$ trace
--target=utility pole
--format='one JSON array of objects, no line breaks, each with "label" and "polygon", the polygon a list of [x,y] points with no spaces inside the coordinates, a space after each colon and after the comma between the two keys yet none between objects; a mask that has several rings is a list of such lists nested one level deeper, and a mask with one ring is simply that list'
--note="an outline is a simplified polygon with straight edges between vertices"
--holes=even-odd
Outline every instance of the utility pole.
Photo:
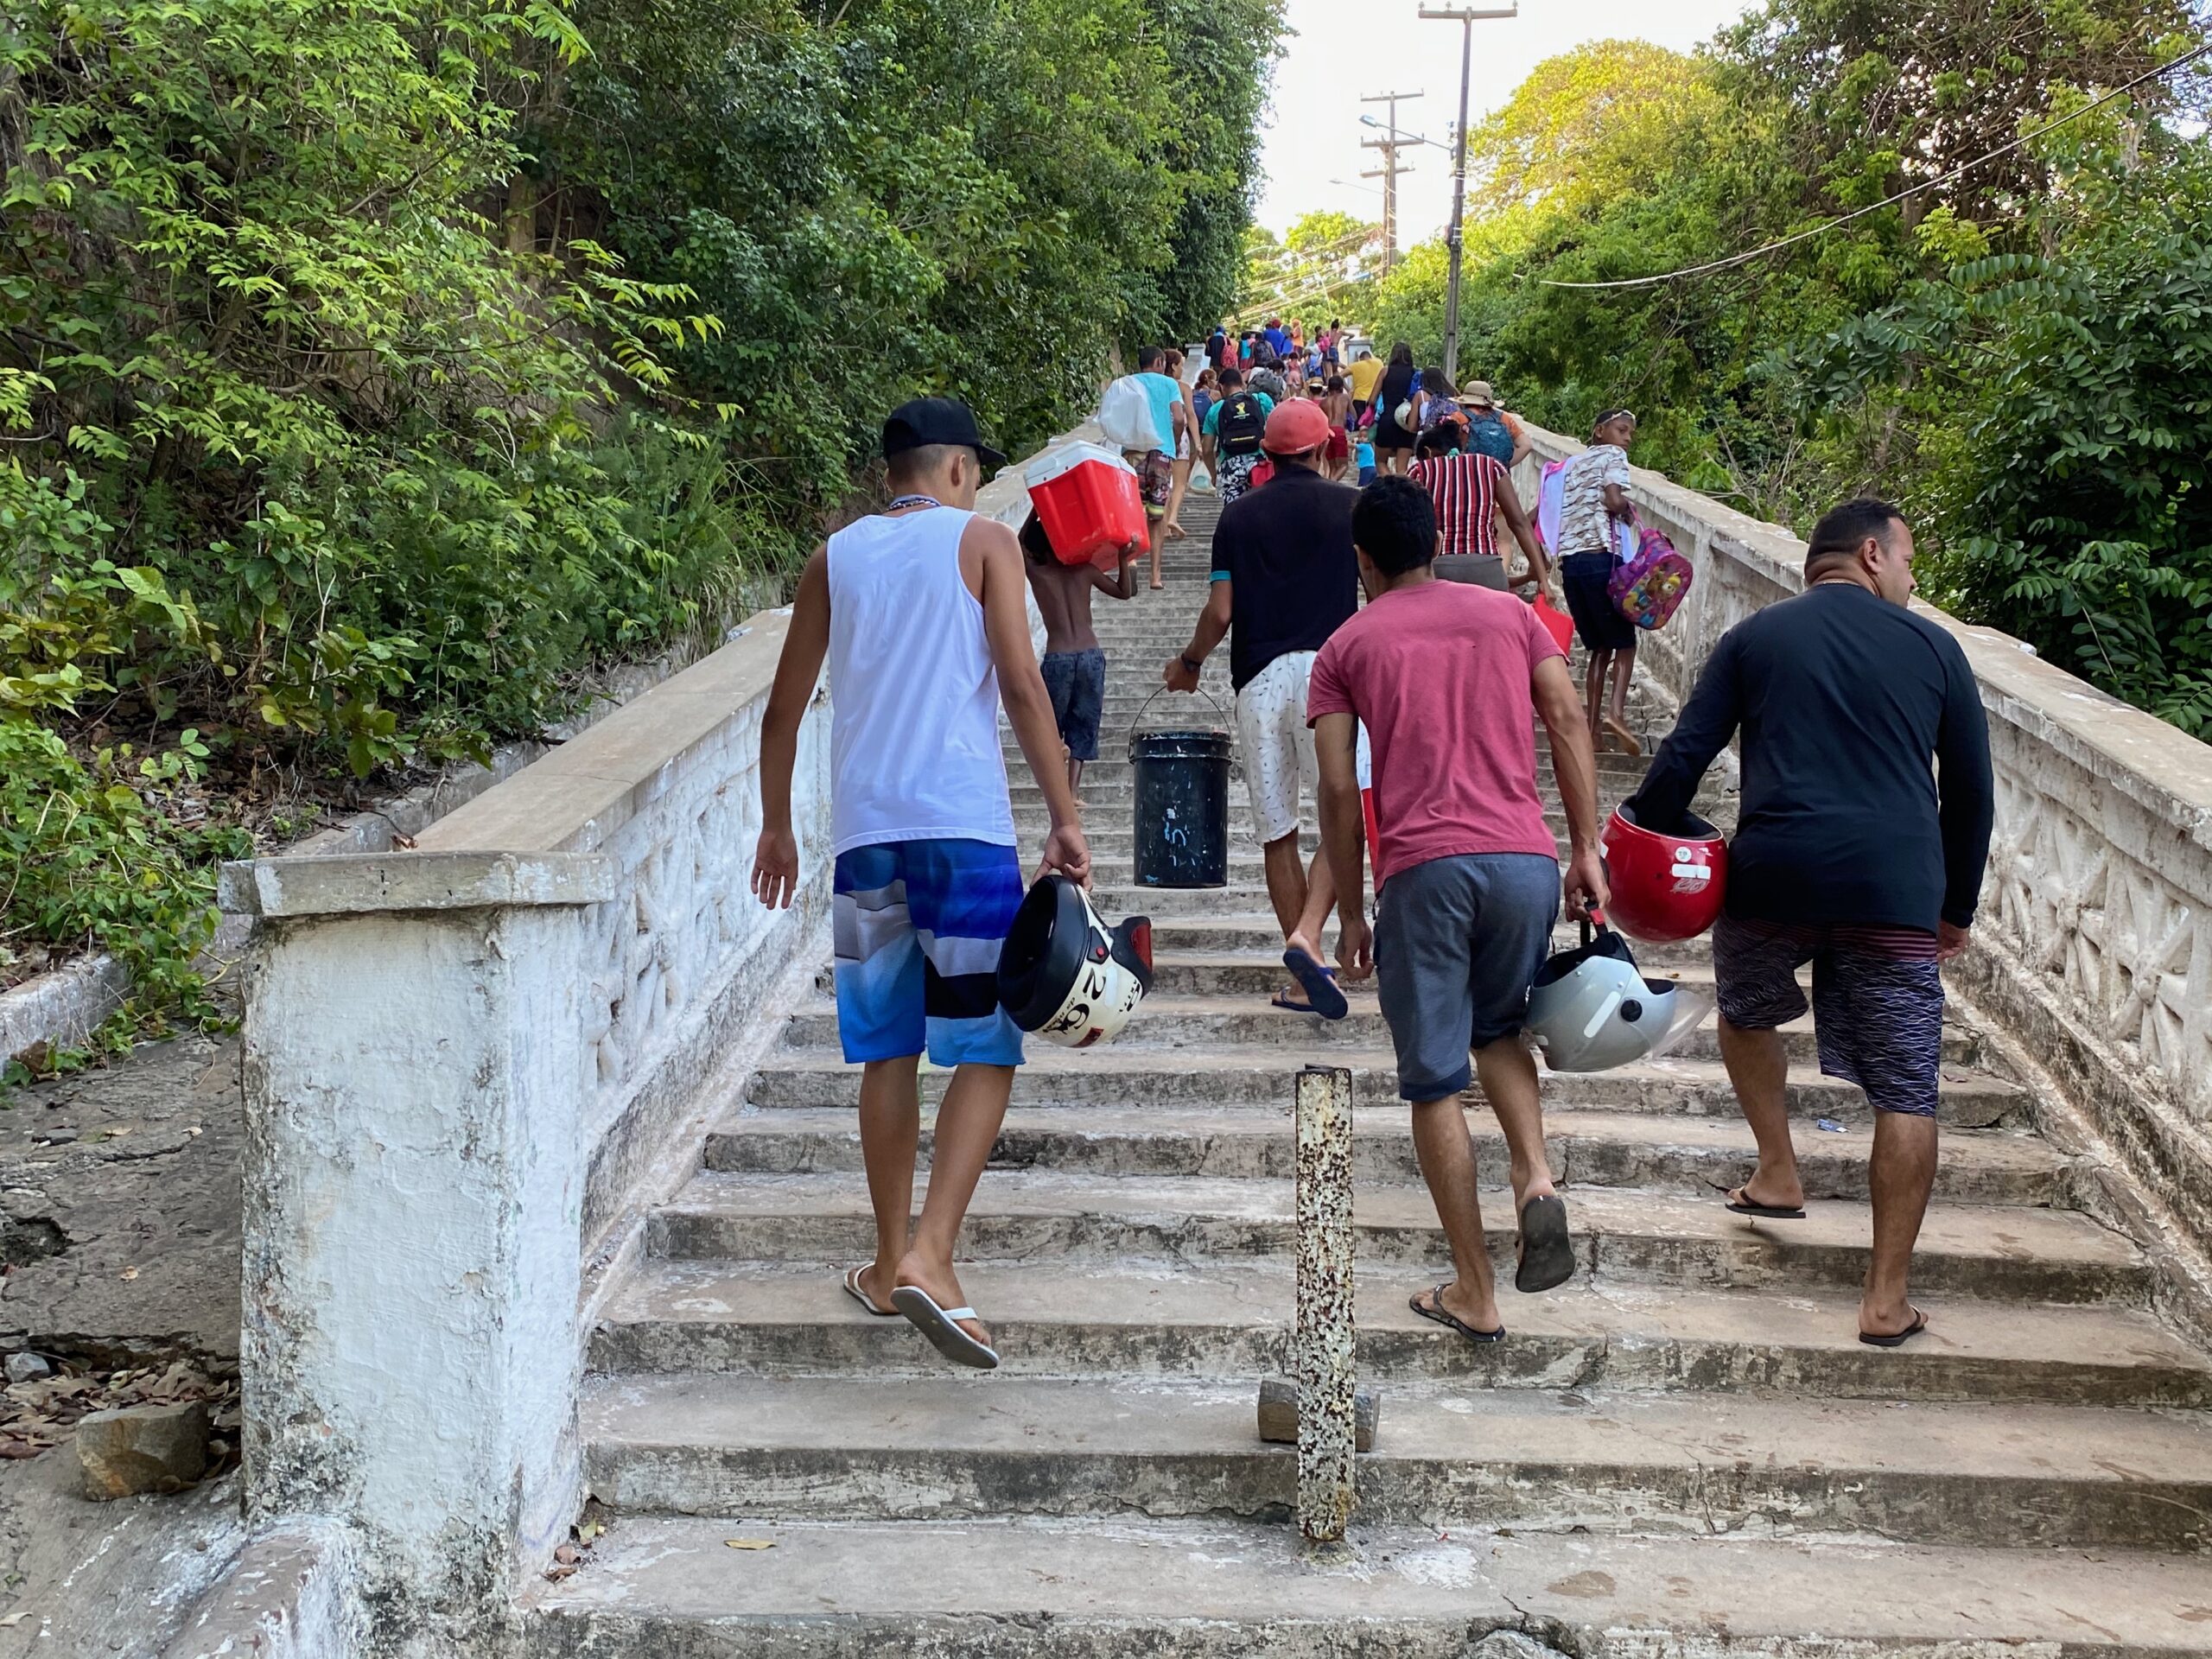
[{"label": "utility pole", "polygon": [[1459,123],[1455,148],[1453,206],[1449,234],[1449,268],[1443,365],[1446,377],[1457,385],[1463,253],[1463,239],[1471,60],[1471,24],[1476,21],[1517,17],[1517,3],[1500,9],[1422,7],[1418,16],[1424,20],[1459,21],[1463,25],[1463,54]]},{"label": "utility pole", "polygon": [[1361,147],[1384,151],[1382,168],[1362,173],[1362,178],[1380,178],[1383,181],[1385,246],[1382,274],[1389,275],[1395,266],[1396,253],[1396,180],[1414,169],[1398,165],[1398,151],[1420,141],[1402,138],[1396,120],[1397,103],[1419,99],[1424,93],[1395,92],[1362,98],[1363,104],[1388,103],[1389,121],[1380,139],[1363,139]]}]

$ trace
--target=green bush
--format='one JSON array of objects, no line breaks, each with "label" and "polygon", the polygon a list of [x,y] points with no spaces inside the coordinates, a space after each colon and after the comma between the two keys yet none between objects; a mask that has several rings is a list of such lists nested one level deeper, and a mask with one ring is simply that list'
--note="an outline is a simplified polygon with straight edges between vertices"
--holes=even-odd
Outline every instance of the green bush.
[{"label": "green bush", "polygon": [[[161,1028],[173,1017],[204,1025],[218,1014],[193,963],[214,931],[213,863],[248,851],[251,839],[238,830],[176,820],[185,790],[199,782],[208,750],[192,729],[181,734],[175,748],[141,758],[127,746],[105,748],[80,762],[54,733],[21,715],[0,715],[0,906],[7,918],[0,944],[82,945],[111,953],[131,971],[132,988],[127,1007],[110,1027],[110,1037]],[[0,1055],[0,1084],[22,1080],[31,1071],[69,1063],[71,1057],[48,1052],[20,1059]]]},{"label": "green bush", "polygon": [[118,950],[154,1004],[206,1014],[188,964],[208,920],[207,861],[230,842],[172,797],[181,778],[212,800],[244,779],[374,774],[471,755],[558,718],[594,664],[714,639],[730,609],[795,568],[858,487],[880,414],[912,391],[962,392],[1016,447],[1073,415],[1115,337],[1185,330],[1228,303],[1247,209],[1256,115],[1280,0],[857,0],[835,13],[778,0],[31,0],[0,28],[0,704],[8,764],[0,938]]}]

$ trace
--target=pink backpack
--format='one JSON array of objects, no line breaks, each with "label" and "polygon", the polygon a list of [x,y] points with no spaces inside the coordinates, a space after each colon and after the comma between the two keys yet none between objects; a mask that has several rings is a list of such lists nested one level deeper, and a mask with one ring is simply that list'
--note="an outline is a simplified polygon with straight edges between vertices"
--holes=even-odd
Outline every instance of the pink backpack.
[{"label": "pink backpack", "polygon": [[1609,595],[1620,613],[1641,629],[1655,630],[1664,626],[1678,608],[1694,581],[1694,568],[1662,532],[1638,521],[1639,538],[1635,556],[1618,567],[1609,583]]}]

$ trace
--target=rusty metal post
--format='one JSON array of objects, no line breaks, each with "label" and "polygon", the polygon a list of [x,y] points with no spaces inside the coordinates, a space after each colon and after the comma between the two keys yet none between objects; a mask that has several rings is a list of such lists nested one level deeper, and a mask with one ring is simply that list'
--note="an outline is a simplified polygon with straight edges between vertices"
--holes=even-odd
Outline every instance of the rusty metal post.
[{"label": "rusty metal post", "polygon": [[1299,1393],[1298,1516],[1301,1533],[1309,1542],[1327,1543],[1343,1540],[1355,1502],[1353,1466],[1356,1428],[1353,1285],[1352,1170],[1352,1074],[1348,1069],[1308,1066],[1296,1078],[1295,1105],[1297,1265],[1294,1372]]}]

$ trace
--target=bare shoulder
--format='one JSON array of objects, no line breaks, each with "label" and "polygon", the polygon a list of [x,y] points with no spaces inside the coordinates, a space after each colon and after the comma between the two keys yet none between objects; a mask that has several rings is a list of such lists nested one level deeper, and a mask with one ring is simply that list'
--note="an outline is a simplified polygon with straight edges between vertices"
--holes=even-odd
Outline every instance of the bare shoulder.
[{"label": "bare shoulder", "polygon": [[1018,536],[1013,527],[980,512],[972,517],[963,536],[962,551],[993,559],[1010,559],[1020,563],[1021,553]]}]

